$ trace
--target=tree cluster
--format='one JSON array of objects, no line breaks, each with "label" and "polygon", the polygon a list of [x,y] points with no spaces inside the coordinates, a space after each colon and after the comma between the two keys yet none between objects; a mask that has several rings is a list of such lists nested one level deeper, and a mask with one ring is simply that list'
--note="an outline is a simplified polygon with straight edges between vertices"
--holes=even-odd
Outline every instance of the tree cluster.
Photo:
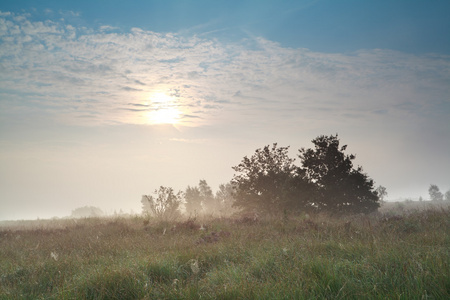
[{"label": "tree cluster", "polygon": [[162,186],[157,190],[154,191],[154,195],[144,195],[141,200],[143,213],[158,219],[172,220],[181,215],[183,204],[185,213],[190,216],[219,214],[222,215],[231,214],[233,211],[232,205],[234,200],[234,189],[230,183],[220,185],[218,190],[215,195],[206,180],[200,180],[198,186],[188,186],[184,192],[179,191],[175,193],[172,188]]},{"label": "tree cluster", "polygon": [[268,214],[273,214],[284,212],[326,211],[342,213],[369,213],[375,211],[387,195],[386,188],[380,186],[375,189],[373,180],[368,177],[360,166],[354,167],[353,162],[355,155],[345,153],[347,145],[340,146],[338,135],[316,137],[313,141],[314,148],[300,148],[298,155],[302,166],[295,165],[295,160],[288,155],[289,147],[280,147],[275,143],[256,150],[254,154],[250,157],[245,156],[239,165],[233,167],[235,174],[230,183],[220,185],[219,189],[215,195],[205,180],[200,180],[198,186],[188,186],[184,192],[175,193],[172,188],[162,186],[151,195],[142,196],[143,212],[157,218],[166,219],[172,219],[178,217],[181,213],[183,203],[185,212],[189,215],[212,214],[218,213],[222,215],[238,210]]},{"label": "tree cluster", "polygon": [[[278,147],[276,143],[258,150],[250,157],[245,156],[240,164],[232,168],[237,172],[231,180],[236,189],[234,206],[244,210],[256,211],[263,213],[276,213],[286,211],[307,211],[311,210],[350,213],[369,213],[374,211],[380,206],[380,199],[378,193],[374,188],[374,182],[363,171],[361,167],[353,167],[353,161],[356,155],[346,155],[344,152],[348,146],[341,146],[337,135],[320,136],[313,140],[314,148],[307,149],[301,148],[298,155],[301,161],[301,166],[296,166],[293,159],[288,156],[288,147]],[[386,196],[386,190],[381,189],[382,196]]]},{"label": "tree cluster", "polygon": [[432,201],[442,201],[445,199],[446,201],[450,201],[450,190],[448,190],[445,194],[445,195],[441,192],[438,186],[434,184],[431,184],[428,190],[431,202]]},{"label": "tree cluster", "polygon": [[220,185],[218,190],[214,196],[212,190],[205,180],[200,180],[198,186],[191,187],[187,186],[185,193],[185,205],[187,215],[211,214],[209,215],[218,213],[222,215],[229,214],[232,210],[232,206],[234,199],[234,191],[232,185],[229,183]]}]

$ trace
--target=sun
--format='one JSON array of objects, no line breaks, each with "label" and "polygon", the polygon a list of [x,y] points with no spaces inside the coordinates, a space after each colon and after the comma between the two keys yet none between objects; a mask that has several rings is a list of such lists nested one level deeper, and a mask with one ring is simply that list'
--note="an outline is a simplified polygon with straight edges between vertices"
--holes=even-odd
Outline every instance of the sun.
[{"label": "sun", "polygon": [[164,93],[161,92],[157,92],[152,94],[149,98],[150,102],[149,106],[150,110],[148,113],[148,119],[150,123],[155,124],[175,124],[179,122],[180,117],[181,113],[176,102],[174,98]]}]

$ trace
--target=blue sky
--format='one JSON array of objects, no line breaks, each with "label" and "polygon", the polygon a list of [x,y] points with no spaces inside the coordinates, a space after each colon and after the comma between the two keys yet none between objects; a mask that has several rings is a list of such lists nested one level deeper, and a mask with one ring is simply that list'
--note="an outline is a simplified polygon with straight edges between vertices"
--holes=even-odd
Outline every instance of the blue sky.
[{"label": "blue sky", "polygon": [[197,34],[238,40],[247,35],[256,36],[280,43],[283,47],[306,48],[314,51],[327,52],[341,52],[380,48],[419,54],[428,53],[450,54],[450,40],[446,38],[450,25],[448,18],[450,7],[449,1],[400,0],[392,1],[387,0],[371,1],[346,0],[338,1],[327,0],[255,1],[121,1],[117,0],[105,1],[2,1],[2,10],[18,12],[34,12],[30,19],[39,20],[64,17],[67,21],[80,26],[97,27],[106,25],[116,27],[123,32],[135,27],[156,32],[173,32],[183,34]]},{"label": "blue sky", "polygon": [[450,156],[450,38],[450,2],[445,1],[0,1],[0,219],[47,217],[68,215],[73,208],[92,204],[108,212],[118,209],[140,211],[140,197],[163,185],[182,190],[204,178],[215,189],[232,178],[232,168],[256,149],[275,142],[283,146],[290,145],[293,158],[298,148],[311,146],[310,141],[318,135],[338,133],[350,152],[356,154],[357,162],[377,183],[387,187],[391,199],[402,197],[426,197],[429,184],[437,184],[444,193],[450,188]]}]

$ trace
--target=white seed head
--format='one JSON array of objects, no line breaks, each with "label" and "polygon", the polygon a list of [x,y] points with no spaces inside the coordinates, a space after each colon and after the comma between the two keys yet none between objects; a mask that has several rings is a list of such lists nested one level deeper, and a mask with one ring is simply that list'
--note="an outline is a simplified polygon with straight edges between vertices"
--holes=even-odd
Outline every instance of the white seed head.
[{"label": "white seed head", "polygon": [[58,254],[55,252],[51,252],[50,254],[51,258],[53,258],[56,262],[58,259]]},{"label": "white seed head", "polygon": [[194,259],[191,259],[190,262],[190,266],[193,273],[195,274],[199,273],[200,269],[198,263],[198,261]]}]

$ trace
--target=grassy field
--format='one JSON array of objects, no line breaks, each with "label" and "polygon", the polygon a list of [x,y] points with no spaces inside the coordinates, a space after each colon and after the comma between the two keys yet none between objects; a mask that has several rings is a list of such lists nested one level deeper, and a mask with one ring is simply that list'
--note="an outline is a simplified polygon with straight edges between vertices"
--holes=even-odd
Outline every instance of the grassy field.
[{"label": "grassy field", "polygon": [[[0,299],[264,299],[450,299],[450,210],[446,208],[372,216],[357,216],[341,218],[324,215],[282,216],[278,218],[253,220],[248,218],[196,219],[170,223],[150,221],[140,217],[130,218],[109,218],[21,222],[8,223],[0,228]],[[199,230],[201,224],[205,224],[205,230]]]}]

